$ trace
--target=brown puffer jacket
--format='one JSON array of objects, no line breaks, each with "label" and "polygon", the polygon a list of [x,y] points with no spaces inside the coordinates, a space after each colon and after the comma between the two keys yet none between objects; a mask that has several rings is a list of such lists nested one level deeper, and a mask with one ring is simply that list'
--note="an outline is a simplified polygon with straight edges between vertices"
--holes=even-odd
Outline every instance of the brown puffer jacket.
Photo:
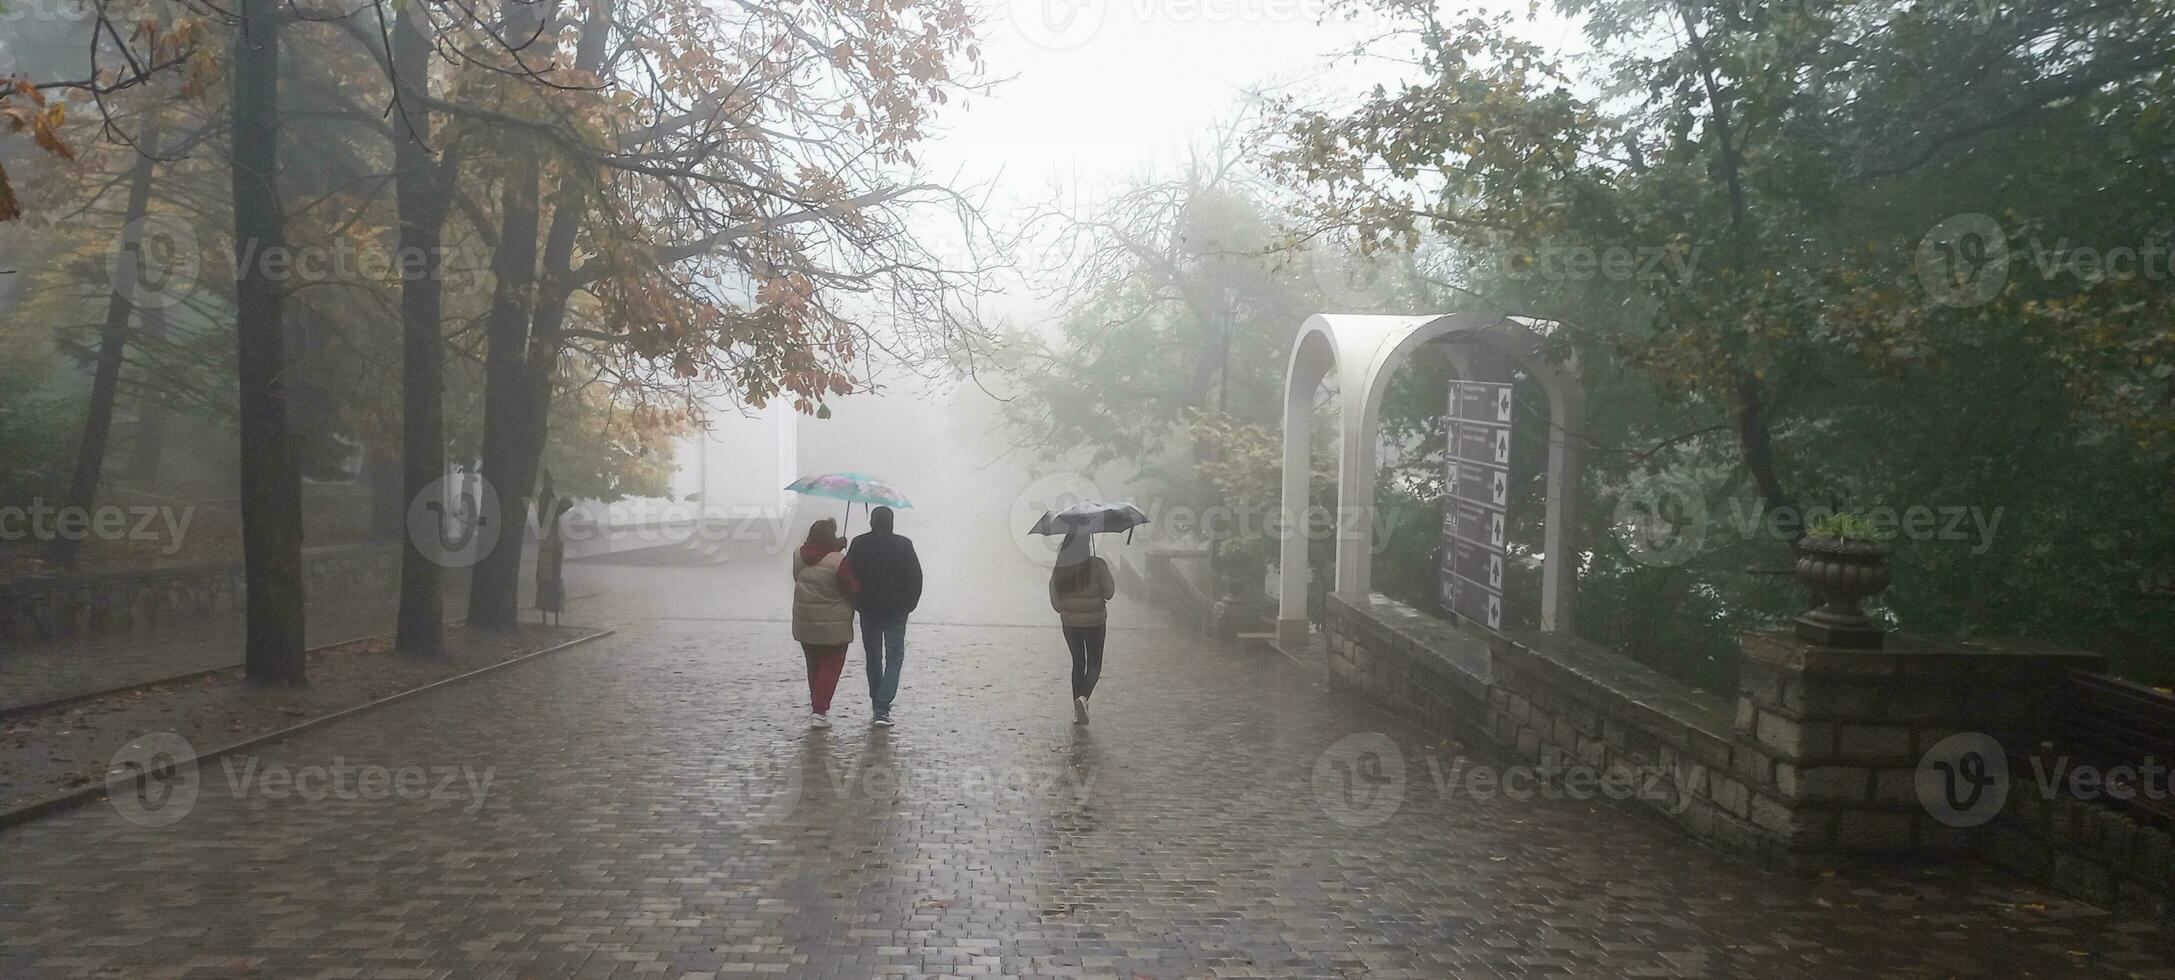
[{"label": "brown puffer jacket", "polygon": [[1099,557],[1088,557],[1090,571],[1084,588],[1071,592],[1061,591],[1054,569],[1049,588],[1052,606],[1060,615],[1061,624],[1066,626],[1087,627],[1105,625],[1107,616],[1106,611],[1107,601],[1115,595],[1114,579],[1106,563]]}]

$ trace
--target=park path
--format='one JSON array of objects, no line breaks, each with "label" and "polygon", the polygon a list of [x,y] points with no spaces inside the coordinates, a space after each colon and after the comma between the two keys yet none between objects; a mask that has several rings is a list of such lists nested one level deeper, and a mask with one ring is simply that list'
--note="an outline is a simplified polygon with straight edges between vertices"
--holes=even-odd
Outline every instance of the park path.
[{"label": "park path", "polygon": [[[1041,611],[1038,577],[934,598],[912,632],[896,731],[870,732],[858,665],[842,685],[837,729],[806,730],[799,656],[786,640],[781,570],[743,560],[718,566],[581,567],[583,586],[607,589],[579,617],[619,635],[309,733],[256,755],[251,770],[209,765],[186,817],[167,827],[140,826],[103,804],[0,833],[0,976],[409,977],[801,976],[1396,977],[1531,976],[2174,976],[2162,930],[2043,894],[1979,868],[1802,879],[1766,876],[1719,857],[1644,818],[1606,803],[1444,796],[1431,771],[1456,765],[1461,751],[1324,687],[1311,667],[1209,647],[1125,602],[1091,728],[1070,724],[1062,645]],[[1316,767],[1341,739],[1371,731],[1395,745],[1404,761],[1401,805],[1356,809]],[[268,774],[338,771],[351,791],[300,797]],[[371,766],[425,773],[403,793],[359,775]]]}]

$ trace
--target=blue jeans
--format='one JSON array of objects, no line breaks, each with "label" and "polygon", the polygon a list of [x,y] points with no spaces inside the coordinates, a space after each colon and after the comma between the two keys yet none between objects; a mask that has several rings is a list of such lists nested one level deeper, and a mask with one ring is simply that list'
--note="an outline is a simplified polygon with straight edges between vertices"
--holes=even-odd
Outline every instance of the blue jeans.
[{"label": "blue jeans", "polygon": [[874,623],[863,619],[862,634],[866,662],[866,670],[874,715],[879,718],[887,718],[896,695],[905,652],[904,641],[907,622],[903,620],[893,623]]}]

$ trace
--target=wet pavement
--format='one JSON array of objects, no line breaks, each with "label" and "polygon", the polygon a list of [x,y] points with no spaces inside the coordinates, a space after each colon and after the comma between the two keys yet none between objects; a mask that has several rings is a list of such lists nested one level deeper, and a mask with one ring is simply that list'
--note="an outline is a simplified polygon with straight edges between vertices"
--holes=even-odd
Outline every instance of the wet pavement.
[{"label": "wet pavement", "polygon": [[[1444,793],[1435,776],[1461,763],[1461,750],[1323,687],[1313,666],[1210,647],[1175,629],[1132,597],[1120,598],[1092,726],[1071,724],[1064,648],[1031,568],[986,589],[934,588],[911,631],[895,731],[870,730],[857,650],[840,689],[838,728],[808,730],[800,653],[788,642],[783,562],[748,556],[713,564],[692,554],[676,561],[581,566],[588,586],[608,590],[568,621],[618,628],[619,635],[318,730],[249,759],[207,765],[182,816],[142,800],[81,810],[0,833],[0,975],[282,977],[871,976],[2106,976],[2175,977],[2163,930],[2048,895],[1980,867],[1807,878],[1762,875],[1614,804]],[[1397,751],[1356,801],[1340,741],[1371,732]]]}]

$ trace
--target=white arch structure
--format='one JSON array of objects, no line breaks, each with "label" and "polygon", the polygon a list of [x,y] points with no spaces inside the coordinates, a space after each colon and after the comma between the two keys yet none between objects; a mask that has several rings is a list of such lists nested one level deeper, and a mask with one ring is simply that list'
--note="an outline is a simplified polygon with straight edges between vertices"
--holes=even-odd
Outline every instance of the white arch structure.
[{"label": "white arch structure", "polygon": [[1477,358],[1505,358],[1543,385],[1550,414],[1541,629],[1550,632],[1571,630],[1576,588],[1573,522],[1581,462],[1580,441],[1584,394],[1575,361],[1553,362],[1541,355],[1542,342],[1554,323],[1488,314],[1455,314],[1414,316],[1318,314],[1308,318],[1294,344],[1286,384],[1282,479],[1283,522],[1279,566],[1279,640],[1302,644],[1307,636],[1307,524],[1298,516],[1308,514],[1314,391],[1335,370],[1341,411],[1334,591],[1370,592],[1374,494],[1382,400],[1395,369],[1420,343],[1446,342],[1460,374],[1470,376]]}]

